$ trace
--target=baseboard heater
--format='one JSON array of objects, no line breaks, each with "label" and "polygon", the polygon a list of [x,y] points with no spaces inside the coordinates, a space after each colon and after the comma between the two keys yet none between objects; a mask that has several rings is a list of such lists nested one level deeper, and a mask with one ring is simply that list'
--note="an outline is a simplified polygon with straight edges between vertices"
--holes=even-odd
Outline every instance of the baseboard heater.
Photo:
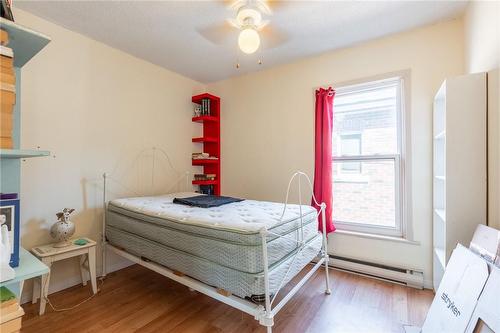
[{"label": "baseboard heater", "polygon": [[422,289],[424,288],[424,282],[423,273],[419,271],[380,264],[373,263],[361,260],[332,255],[330,257],[329,266],[335,269],[360,275],[395,283],[404,285],[415,288]]}]

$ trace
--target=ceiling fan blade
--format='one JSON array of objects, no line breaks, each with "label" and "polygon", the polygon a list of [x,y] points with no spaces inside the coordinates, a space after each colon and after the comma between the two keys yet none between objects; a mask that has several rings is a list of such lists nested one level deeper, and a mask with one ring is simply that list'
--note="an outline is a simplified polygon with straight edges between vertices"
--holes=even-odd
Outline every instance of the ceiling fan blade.
[{"label": "ceiling fan blade", "polygon": [[257,28],[258,31],[262,31],[270,22],[269,20],[263,20],[259,26]]},{"label": "ceiling fan blade", "polygon": [[271,49],[279,46],[285,43],[289,40],[289,36],[284,32],[279,29],[274,27],[270,25],[265,25],[260,32],[261,37],[261,41],[263,49]]},{"label": "ceiling fan blade", "polygon": [[226,19],[226,22],[232,27],[236,29],[240,29],[242,28],[236,19],[235,19],[230,18]]},{"label": "ceiling fan blade", "polygon": [[270,16],[273,13],[271,8],[269,4],[272,1],[262,0],[255,0],[255,4],[258,9],[263,13],[266,15]]},{"label": "ceiling fan blade", "polygon": [[292,6],[294,2],[299,2],[296,0],[257,0],[263,2],[269,9],[271,13],[271,14],[268,15],[272,15],[273,12],[277,12],[285,8],[285,7]]},{"label": "ceiling fan blade", "polygon": [[219,45],[223,45],[235,40],[233,37],[237,36],[238,30],[234,29],[228,21],[221,24],[209,26],[207,27],[197,28],[198,33],[203,37],[214,44]]},{"label": "ceiling fan blade", "polygon": [[247,0],[235,0],[237,1],[231,0],[223,0],[223,2],[227,4],[228,5],[226,5],[228,9],[237,11],[238,9],[247,4]]}]

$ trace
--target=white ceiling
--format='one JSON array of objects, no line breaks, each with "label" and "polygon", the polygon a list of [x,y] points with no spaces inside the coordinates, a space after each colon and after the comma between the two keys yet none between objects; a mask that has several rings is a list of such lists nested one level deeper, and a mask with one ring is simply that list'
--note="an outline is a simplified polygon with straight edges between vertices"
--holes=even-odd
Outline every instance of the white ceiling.
[{"label": "white ceiling", "polygon": [[[288,41],[276,47],[265,49],[253,55],[244,55],[237,49],[237,32],[224,44],[215,44],[202,37],[198,30],[223,23],[226,18],[236,16],[227,6],[228,1],[73,1],[15,1],[14,6],[136,56],[201,82],[211,82],[281,64],[424,25],[460,16],[467,2],[457,1],[386,1],[380,2],[300,1],[272,2],[273,14],[270,18],[272,27],[288,35]],[[238,60],[241,65],[239,70],[234,66]],[[259,57],[263,62],[262,66],[257,64]],[[266,43],[265,35],[262,44]]]}]

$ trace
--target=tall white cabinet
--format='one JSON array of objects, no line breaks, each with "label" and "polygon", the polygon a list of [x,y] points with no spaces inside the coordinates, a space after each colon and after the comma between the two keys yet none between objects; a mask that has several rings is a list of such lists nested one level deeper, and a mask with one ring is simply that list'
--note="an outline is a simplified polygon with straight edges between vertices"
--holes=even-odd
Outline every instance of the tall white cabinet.
[{"label": "tall white cabinet", "polygon": [[442,85],[435,97],[434,104],[433,129],[433,275],[434,288],[436,291],[443,276],[445,266],[453,250],[458,242],[468,246],[477,224],[486,224],[487,202],[487,148],[486,144],[487,136],[487,88],[486,73],[478,73],[447,79]]}]

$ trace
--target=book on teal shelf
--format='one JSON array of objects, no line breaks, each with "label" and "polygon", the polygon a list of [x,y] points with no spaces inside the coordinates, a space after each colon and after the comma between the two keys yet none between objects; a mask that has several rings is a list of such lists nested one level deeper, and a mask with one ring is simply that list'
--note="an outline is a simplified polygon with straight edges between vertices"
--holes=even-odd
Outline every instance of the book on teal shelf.
[{"label": "book on teal shelf", "polygon": [[16,193],[0,193],[0,200],[9,200],[16,199],[18,198],[18,194]]},{"label": "book on teal shelf", "polygon": [[0,287],[0,302],[2,303],[16,298],[16,296],[14,293],[4,286],[2,287]]}]

